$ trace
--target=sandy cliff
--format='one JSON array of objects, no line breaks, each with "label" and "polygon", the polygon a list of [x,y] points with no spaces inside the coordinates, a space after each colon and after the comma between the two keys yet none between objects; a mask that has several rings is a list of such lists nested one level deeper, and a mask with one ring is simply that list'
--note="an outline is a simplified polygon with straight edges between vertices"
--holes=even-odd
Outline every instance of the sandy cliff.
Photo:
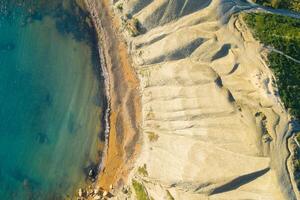
[{"label": "sandy cliff", "polygon": [[[122,33],[132,59],[132,64],[139,77],[141,98],[142,120],[141,124],[142,148],[130,176],[126,187],[130,187],[132,179],[138,180],[146,189],[148,196],[156,200],[172,198],[181,200],[218,199],[254,199],[267,200],[296,199],[287,168],[286,163],[289,154],[286,142],[290,133],[289,118],[280,101],[275,88],[274,78],[264,59],[265,51],[260,43],[255,41],[239,16],[233,13],[250,8],[250,4],[235,0],[129,0],[120,0],[111,5],[120,24],[119,29]],[[139,21],[141,34],[131,38],[129,24],[133,20]],[[134,194],[120,192],[115,195],[115,199],[135,199]]]}]

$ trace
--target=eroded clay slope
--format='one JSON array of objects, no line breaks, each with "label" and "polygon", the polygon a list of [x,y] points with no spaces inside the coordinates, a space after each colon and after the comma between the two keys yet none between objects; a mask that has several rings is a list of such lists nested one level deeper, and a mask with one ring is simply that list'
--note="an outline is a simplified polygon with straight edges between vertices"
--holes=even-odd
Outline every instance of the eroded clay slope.
[{"label": "eroded clay slope", "polygon": [[[149,196],[156,200],[171,198],[183,200],[220,199],[249,199],[272,200],[295,199],[286,165],[288,154],[286,139],[289,133],[289,118],[276,93],[273,76],[263,60],[263,48],[251,35],[240,18],[232,13],[251,7],[247,4],[238,1],[216,0],[126,0],[116,2],[115,7],[121,3],[122,9],[115,8],[116,13],[121,17],[126,15],[138,19],[143,28],[144,33],[136,37],[131,37],[125,32],[125,37],[128,43],[129,50],[133,57],[134,65],[141,82],[143,121],[143,149],[131,177],[141,182],[145,187]],[[148,175],[138,172],[138,168],[143,166]],[[119,199],[126,198],[121,193]]]}]

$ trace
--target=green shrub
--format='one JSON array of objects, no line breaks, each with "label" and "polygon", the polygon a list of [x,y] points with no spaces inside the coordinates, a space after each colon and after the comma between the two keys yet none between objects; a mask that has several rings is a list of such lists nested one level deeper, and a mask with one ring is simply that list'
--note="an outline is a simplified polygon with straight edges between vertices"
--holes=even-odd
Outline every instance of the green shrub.
[{"label": "green shrub", "polygon": [[138,200],[150,200],[148,196],[145,188],[142,184],[135,180],[133,180],[132,183],[133,188],[134,188],[137,199]]},{"label": "green shrub", "polygon": [[131,18],[127,20],[126,25],[127,26],[125,26],[127,30],[132,37],[136,37],[137,36],[141,33],[140,30],[140,23],[137,18]]},{"label": "green shrub", "polygon": [[148,176],[147,167],[145,163],[143,166],[138,168],[138,173],[144,176]]},{"label": "green shrub", "polygon": [[299,144],[300,142],[300,133],[297,133],[296,138],[296,139],[298,142]]},{"label": "green shrub", "polygon": [[116,8],[122,12],[123,10],[123,3],[118,3],[116,6]]}]

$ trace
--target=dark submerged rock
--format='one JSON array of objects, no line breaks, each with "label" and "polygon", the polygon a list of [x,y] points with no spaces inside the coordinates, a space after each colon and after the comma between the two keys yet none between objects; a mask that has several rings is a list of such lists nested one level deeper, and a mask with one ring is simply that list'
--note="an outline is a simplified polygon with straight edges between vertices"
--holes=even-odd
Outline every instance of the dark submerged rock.
[{"label": "dark submerged rock", "polygon": [[95,163],[91,162],[88,166],[84,168],[84,171],[88,180],[92,181],[90,182],[95,182],[96,179],[98,174],[98,165]]},{"label": "dark submerged rock", "polygon": [[11,43],[7,43],[5,44],[0,44],[0,52],[6,52],[14,50],[16,46],[14,45],[16,44]]},{"label": "dark submerged rock", "polygon": [[49,138],[47,134],[45,133],[37,133],[36,139],[40,144],[44,144],[49,143]]}]

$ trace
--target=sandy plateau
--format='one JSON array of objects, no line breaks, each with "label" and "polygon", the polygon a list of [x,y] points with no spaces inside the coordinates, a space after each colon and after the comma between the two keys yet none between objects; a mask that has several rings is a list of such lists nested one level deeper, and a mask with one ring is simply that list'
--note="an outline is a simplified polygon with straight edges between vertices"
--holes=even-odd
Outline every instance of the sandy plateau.
[{"label": "sandy plateau", "polygon": [[[123,128],[114,129],[109,143],[108,152],[112,152],[115,145],[111,141],[117,141],[117,134],[124,134],[117,151],[122,155],[117,158],[108,153],[105,165],[106,175],[101,179],[113,184],[124,171],[119,168],[127,169],[128,177],[123,180],[125,184],[123,190],[114,191],[114,199],[136,199],[131,183],[133,179],[139,181],[145,188],[148,196],[156,200],[165,199],[194,200],[217,199],[236,200],[244,199],[269,200],[296,199],[297,192],[293,189],[287,165],[289,155],[287,140],[290,134],[289,115],[285,110],[277,94],[275,80],[265,61],[266,52],[261,44],[255,40],[243,22],[240,11],[251,8],[251,4],[235,0],[121,0],[113,2],[104,0],[97,3],[100,15],[104,15],[100,8],[109,10],[107,17],[113,18],[110,24],[102,24],[104,30],[116,29],[105,37],[110,40],[111,49],[106,56],[111,58],[111,62],[115,62],[119,58],[121,68],[126,65],[125,70],[118,75],[119,68],[108,72],[115,79],[110,87],[117,92],[124,91],[119,97],[124,103],[112,102],[111,127],[118,120],[123,122]],[[133,38],[127,25],[131,20],[137,20],[143,28],[143,33]],[[121,83],[129,85],[126,91],[116,85]],[[130,64],[139,80],[131,77]],[[113,47],[115,39],[120,43],[118,48]],[[131,192],[124,193],[124,188],[131,188]],[[125,144],[136,146],[125,149]],[[136,135],[138,131],[141,136],[138,140]],[[127,156],[122,154],[133,154],[136,156]],[[139,92],[135,90],[139,84]],[[128,59],[128,63],[121,58]],[[135,121],[140,118],[141,122]],[[139,109],[142,114],[138,114]]]}]

